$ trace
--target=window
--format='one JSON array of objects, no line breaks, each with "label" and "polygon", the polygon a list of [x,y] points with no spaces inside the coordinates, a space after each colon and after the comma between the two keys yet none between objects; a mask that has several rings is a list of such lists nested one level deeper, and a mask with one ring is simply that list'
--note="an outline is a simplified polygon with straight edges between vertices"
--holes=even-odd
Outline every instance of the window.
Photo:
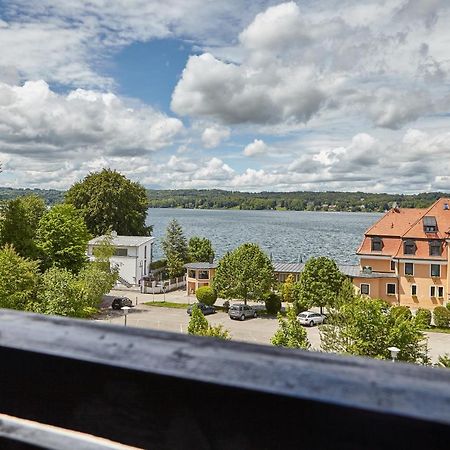
[{"label": "window", "polygon": [[433,216],[425,216],[423,219],[423,225],[425,233],[433,233],[437,231],[437,225],[436,218]]},{"label": "window", "polygon": [[128,256],[128,249],[126,248],[115,248],[114,253],[115,256]]},{"label": "window", "polygon": [[438,264],[431,264],[431,277],[440,277],[440,265]]},{"label": "window", "polygon": [[370,285],[368,284],[360,284],[360,291],[361,295],[370,295]]},{"label": "window", "polygon": [[371,250],[374,251],[381,251],[383,246],[383,243],[381,238],[379,237],[373,237],[371,240]]},{"label": "window", "polygon": [[405,263],[404,270],[405,275],[414,275],[414,264],[412,263]]},{"label": "window", "polygon": [[385,286],[387,286],[387,294],[390,295],[395,295],[396,293],[396,284],[394,283],[389,283]]},{"label": "window", "polygon": [[144,246],[144,259],[148,258],[147,257],[147,246]]},{"label": "window", "polygon": [[429,242],[429,255],[432,256],[441,256],[442,252],[442,246],[441,241],[434,240]]},{"label": "window", "polygon": [[196,278],[196,274],[195,270],[189,270],[188,275],[189,278]]},{"label": "window", "polygon": [[416,245],[414,241],[412,240],[406,240],[404,243],[404,254],[410,255],[414,255],[416,250]]},{"label": "window", "polygon": [[209,274],[207,270],[200,270],[198,276],[199,279],[209,279]]},{"label": "window", "polygon": [[412,286],[411,284],[411,295],[413,296],[417,296],[417,285],[413,284]]},{"label": "window", "polygon": [[438,295],[439,298],[443,298],[444,296],[444,288],[443,286],[439,286],[437,287]]},{"label": "window", "polygon": [[391,271],[395,271],[396,267],[395,261],[391,260],[390,265],[390,267]]},{"label": "window", "polygon": [[435,297],[436,295],[436,286],[430,286],[430,297]]}]

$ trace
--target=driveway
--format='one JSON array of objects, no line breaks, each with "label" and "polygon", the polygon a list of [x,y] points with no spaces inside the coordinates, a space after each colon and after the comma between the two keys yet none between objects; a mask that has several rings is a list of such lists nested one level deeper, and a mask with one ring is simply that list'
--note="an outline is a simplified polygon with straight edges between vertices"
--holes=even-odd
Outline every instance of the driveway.
[{"label": "driveway", "polygon": [[[129,297],[137,307],[132,309],[127,319],[128,325],[143,328],[158,329],[166,331],[187,333],[189,317],[184,309],[177,309],[148,306],[142,303],[153,301],[153,294],[142,294],[138,292],[122,291],[112,291],[111,295],[123,295]],[[206,316],[208,321],[213,325],[221,324],[228,329],[233,340],[249,342],[259,344],[270,345],[270,340],[278,328],[278,323],[276,319],[272,318],[259,317],[255,319],[248,319],[243,322],[231,320],[225,312],[218,312],[213,315]],[[437,362],[438,356],[450,352],[450,334],[427,332],[429,354],[433,362]],[[164,294],[166,302],[183,303],[192,303],[196,302],[195,296],[187,296],[184,290]],[[306,330],[312,349],[320,349],[320,339],[318,327],[308,328]],[[108,323],[123,324],[125,319],[120,311],[103,320]],[[164,301],[163,294],[154,294],[154,301]],[[218,299],[217,304],[221,305],[224,300]]]}]

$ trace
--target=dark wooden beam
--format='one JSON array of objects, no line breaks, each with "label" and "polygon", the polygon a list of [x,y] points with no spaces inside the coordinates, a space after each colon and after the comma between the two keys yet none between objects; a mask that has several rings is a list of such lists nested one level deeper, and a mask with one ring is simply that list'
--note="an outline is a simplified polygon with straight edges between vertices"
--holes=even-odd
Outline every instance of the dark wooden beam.
[{"label": "dark wooden beam", "polygon": [[137,447],[164,449],[260,449],[269,448],[362,449],[448,449],[450,429],[450,371],[413,365],[283,349],[161,332],[3,310],[0,314],[0,381],[1,385],[0,412],[27,419],[88,433]]}]

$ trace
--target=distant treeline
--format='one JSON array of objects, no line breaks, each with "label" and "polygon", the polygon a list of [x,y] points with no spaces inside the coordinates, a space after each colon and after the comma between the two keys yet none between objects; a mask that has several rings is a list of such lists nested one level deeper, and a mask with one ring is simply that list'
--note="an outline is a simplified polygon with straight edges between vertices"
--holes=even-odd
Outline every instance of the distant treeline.
[{"label": "distant treeline", "polygon": [[272,192],[250,193],[219,190],[149,190],[150,206],[154,208],[216,209],[268,210],[323,211],[373,211],[380,212],[390,209],[395,203],[400,207],[413,207],[422,208],[430,206],[435,200],[450,194],[440,192],[424,193],[412,195],[392,194],[372,194],[361,192]]},{"label": "distant treeline", "polygon": [[5,201],[14,199],[18,197],[30,195],[36,195],[44,199],[47,205],[53,205],[57,203],[62,202],[64,197],[64,192],[62,191],[51,189],[40,189],[36,188],[32,189],[26,188],[18,188],[0,187],[0,201]]},{"label": "distant treeline", "polygon": [[[361,192],[265,192],[255,193],[237,192],[213,189],[215,190],[148,190],[151,208],[219,209],[265,210],[326,211],[371,211],[380,212],[390,209],[395,203],[400,207],[413,207],[422,208],[430,206],[434,201],[441,197],[450,195],[450,193],[435,192],[410,195],[394,194],[372,194]],[[43,198],[49,206],[63,201],[64,192],[52,189],[28,189],[0,187],[0,201],[10,200],[20,196],[34,194]]]}]

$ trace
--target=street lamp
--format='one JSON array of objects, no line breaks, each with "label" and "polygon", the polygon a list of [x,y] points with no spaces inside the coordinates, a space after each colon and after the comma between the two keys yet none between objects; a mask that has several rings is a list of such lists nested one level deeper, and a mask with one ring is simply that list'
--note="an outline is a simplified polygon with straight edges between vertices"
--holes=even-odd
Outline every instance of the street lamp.
[{"label": "street lamp", "polygon": [[392,362],[395,362],[397,358],[398,354],[400,351],[400,349],[396,347],[389,347],[388,350],[389,350],[391,354]]},{"label": "street lamp", "polygon": [[126,306],[125,306],[121,308],[124,312],[124,326],[127,326],[127,318],[128,312],[130,309],[130,307]]}]

